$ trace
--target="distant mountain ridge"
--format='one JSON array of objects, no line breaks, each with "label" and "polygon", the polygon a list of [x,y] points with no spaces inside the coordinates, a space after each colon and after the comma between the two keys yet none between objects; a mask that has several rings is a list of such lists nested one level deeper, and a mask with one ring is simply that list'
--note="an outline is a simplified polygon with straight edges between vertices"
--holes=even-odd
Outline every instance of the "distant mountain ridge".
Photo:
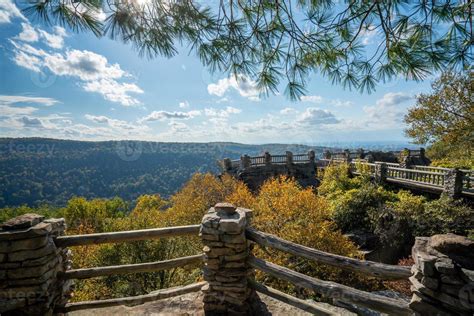
[{"label": "distant mountain ridge", "polygon": [[258,155],[268,151],[275,154],[291,151],[295,153],[304,153],[311,149],[320,154],[326,148],[319,146],[280,144],[251,145],[228,142],[196,143],[172,143],[140,141],[103,141],[97,142],[38,138],[0,138],[0,207],[24,205],[36,206],[44,203],[62,207],[72,196],[83,196],[87,198],[111,198],[117,196],[131,202],[141,195],[157,193],[168,196],[175,192],[196,172],[218,172],[217,160],[227,157],[237,159],[243,154]]}]

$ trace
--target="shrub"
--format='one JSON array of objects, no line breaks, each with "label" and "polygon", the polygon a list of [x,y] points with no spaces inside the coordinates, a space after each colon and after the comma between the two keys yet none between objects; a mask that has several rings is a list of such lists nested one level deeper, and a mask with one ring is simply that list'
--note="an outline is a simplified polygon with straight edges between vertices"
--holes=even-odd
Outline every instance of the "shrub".
[{"label": "shrub", "polygon": [[349,190],[341,193],[331,201],[333,212],[333,218],[338,227],[344,232],[357,231],[362,231],[369,232],[373,231],[373,224],[371,220],[371,216],[383,207],[385,202],[395,199],[395,195],[381,187],[368,182],[362,184],[359,188]]},{"label": "shrub", "polygon": [[[350,257],[360,257],[357,247],[337,229],[337,227],[331,219],[331,210],[325,197],[318,196],[310,189],[304,189],[299,186],[296,181],[290,178],[282,177],[268,180],[261,188],[252,207],[254,213],[253,226],[262,231],[296,243],[320,250]],[[363,277],[305,259],[270,249],[263,249],[259,247],[254,251],[255,255],[264,259],[316,278],[334,281],[364,288],[373,288],[376,283],[363,278]],[[260,281],[285,291],[294,293],[297,291],[294,286],[260,273],[256,275]],[[298,293],[301,294],[312,295],[315,293]]]},{"label": "shrub", "polygon": [[412,217],[415,222],[415,230],[414,232],[416,236],[431,236],[435,234],[452,233],[463,235],[468,235],[469,231],[474,227],[474,211],[472,207],[464,203],[460,200],[454,200],[445,196],[441,196],[439,199],[427,202],[424,206],[424,212],[415,214]]}]

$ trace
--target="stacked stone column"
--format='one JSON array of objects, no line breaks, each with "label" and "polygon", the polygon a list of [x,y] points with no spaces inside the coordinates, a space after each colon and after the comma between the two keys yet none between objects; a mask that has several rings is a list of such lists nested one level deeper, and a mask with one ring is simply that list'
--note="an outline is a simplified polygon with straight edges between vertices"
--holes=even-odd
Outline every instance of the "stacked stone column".
[{"label": "stacked stone column", "polygon": [[460,170],[456,169],[451,169],[446,171],[444,178],[443,193],[444,194],[452,198],[459,198],[462,192],[462,180],[463,174]]},{"label": "stacked stone column", "polygon": [[2,224],[0,230],[0,311],[1,315],[49,315],[53,313],[54,307],[65,303],[69,299],[71,283],[61,279],[60,273],[70,268],[70,253],[65,249],[60,249],[55,246],[53,238],[64,233],[65,227],[64,219],[54,219],[44,220],[44,217],[34,214],[25,214]]},{"label": "stacked stone column", "polygon": [[386,182],[388,169],[387,168],[387,164],[385,163],[376,163],[375,166],[374,179],[375,183],[380,184],[382,184]]},{"label": "stacked stone column", "polygon": [[465,237],[452,234],[446,235],[435,235],[431,237],[418,237],[412,250],[412,255],[415,262],[410,279],[413,296],[409,307],[418,315],[474,315],[474,242]]},{"label": "stacked stone column", "polygon": [[250,215],[250,210],[235,208],[231,203],[218,203],[202,218],[200,235],[204,244],[204,278],[208,283],[202,290],[204,294],[204,308],[207,315],[250,315],[251,308],[250,299],[253,293],[248,284],[247,277],[252,275],[253,271],[246,262],[249,252],[245,231]]}]

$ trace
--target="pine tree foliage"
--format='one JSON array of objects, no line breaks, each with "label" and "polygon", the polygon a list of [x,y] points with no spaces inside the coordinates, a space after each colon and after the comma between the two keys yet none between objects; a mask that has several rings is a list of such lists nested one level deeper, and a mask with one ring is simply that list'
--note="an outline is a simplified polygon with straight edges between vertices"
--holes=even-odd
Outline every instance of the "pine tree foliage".
[{"label": "pine tree foliage", "polygon": [[[242,80],[254,80],[263,95],[276,92],[280,83],[286,83],[285,93],[294,100],[304,94],[309,74],[314,72],[322,74],[335,84],[368,92],[373,91],[378,83],[402,76],[408,79],[421,80],[434,71],[447,68],[458,70],[467,68],[473,61],[472,0],[442,1],[408,0],[378,1],[284,0],[280,1],[262,0],[224,0],[214,3],[186,0],[41,0],[26,8],[26,12],[35,15],[44,21],[66,25],[77,31],[91,31],[98,36],[105,35],[133,45],[140,54],[151,58],[157,56],[171,57],[177,54],[179,45],[187,45],[211,71],[224,71]],[[375,49],[367,49],[363,39],[369,34],[378,39]]]}]

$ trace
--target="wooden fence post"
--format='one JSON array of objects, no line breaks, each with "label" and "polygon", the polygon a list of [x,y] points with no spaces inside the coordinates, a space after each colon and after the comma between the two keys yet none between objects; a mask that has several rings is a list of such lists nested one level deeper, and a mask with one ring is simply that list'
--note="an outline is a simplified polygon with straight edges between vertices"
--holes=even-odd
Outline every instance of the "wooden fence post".
[{"label": "wooden fence post", "polygon": [[247,278],[252,275],[253,269],[246,263],[249,255],[249,249],[245,234],[245,230],[250,218],[251,211],[238,208],[228,203],[218,203],[203,217],[201,225],[200,235],[204,244],[204,278],[207,283],[202,289],[204,296],[204,309],[207,315],[223,314],[240,315],[249,315],[251,310],[251,304],[250,300],[254,292],[249,286]]}]

